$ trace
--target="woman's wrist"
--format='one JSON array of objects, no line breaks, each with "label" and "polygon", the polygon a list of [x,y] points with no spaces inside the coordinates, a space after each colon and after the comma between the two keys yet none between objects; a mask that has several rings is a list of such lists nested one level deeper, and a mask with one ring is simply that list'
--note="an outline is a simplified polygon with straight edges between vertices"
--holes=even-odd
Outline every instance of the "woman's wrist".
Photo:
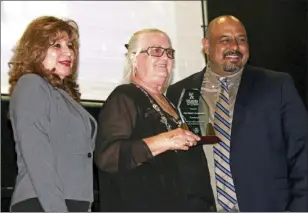
[{"label": "woman's wrist", "polygon": [[152,153],[153,156],[155,156],[168,150],[168,144],[167,142],[168,138],[163,134],[159,134],[159,135],[147,138],[144,138],[143,140],[147,145]]}]

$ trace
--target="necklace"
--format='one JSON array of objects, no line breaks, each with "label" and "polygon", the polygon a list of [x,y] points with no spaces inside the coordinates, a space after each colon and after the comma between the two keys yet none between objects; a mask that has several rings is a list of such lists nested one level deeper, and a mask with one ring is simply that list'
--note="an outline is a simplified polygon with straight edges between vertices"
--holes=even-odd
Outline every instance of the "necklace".
[{"label": "necklace", "polygon": [[171,105],[172,103],[165,98],[162,94],[156,95],[157,94],[152,94],[148,92],[151,96],[158,104],[162,109],[170,115],[172,115],[172,117],[177,118],[178,118],[177,113],[176,115],[175,107]]},{"label": "necklace", "polygon": [[[167,118],[166,117],[160,108],[156,103],[155,104],[152,98],[151,98],[147,91],[146,91],[141,87],[139,87],[144,94],[146,95],[149,100],[151,104],[153,109],[157,112],[159,113],[160,117],[160,122],[165,125],[165,126],[168,131],[172,130],[171,126],[168,122]],[[181,121],[177,120],[171,116],[171,118],[177,125],[179,128],[181,125]],[[171,102],[170,104],[172,104]]]}]

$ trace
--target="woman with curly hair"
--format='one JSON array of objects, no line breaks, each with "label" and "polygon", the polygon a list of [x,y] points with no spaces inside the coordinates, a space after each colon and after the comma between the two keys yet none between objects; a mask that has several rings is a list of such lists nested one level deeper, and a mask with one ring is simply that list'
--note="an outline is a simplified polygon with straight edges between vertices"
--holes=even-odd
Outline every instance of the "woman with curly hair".
[{"label": "woman with curly hair", "polygon": [[92,153],[94,149],[94,139],[96,135],[96,120],[79,104],[80,94],[76,80],[79,51],[79,35],[78,26],[74,20],[65,20],[50,16],[41,16],[30,23],[16,46],[14,54],[9,64],[10,68],[9,74],[10,92],[11,98],[9,111],[13,129],[17,157],[18,173],[11,203],[11,211],[43,211],[47,212],[88,211],[93,201],[93,190]]}]

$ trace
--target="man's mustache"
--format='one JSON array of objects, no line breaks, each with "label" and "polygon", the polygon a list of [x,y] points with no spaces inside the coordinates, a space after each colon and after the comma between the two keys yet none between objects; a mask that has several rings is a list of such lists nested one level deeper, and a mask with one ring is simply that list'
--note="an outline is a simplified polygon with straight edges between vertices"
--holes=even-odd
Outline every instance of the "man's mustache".
[{"label": "man's mustache", "polygon": [[242,58],[243,56],[243,55],[239,50],[235,50],[235,51],[230,50],[230,51],[225,52],[223,56],[224,58],[230,55],[235,55]]}]

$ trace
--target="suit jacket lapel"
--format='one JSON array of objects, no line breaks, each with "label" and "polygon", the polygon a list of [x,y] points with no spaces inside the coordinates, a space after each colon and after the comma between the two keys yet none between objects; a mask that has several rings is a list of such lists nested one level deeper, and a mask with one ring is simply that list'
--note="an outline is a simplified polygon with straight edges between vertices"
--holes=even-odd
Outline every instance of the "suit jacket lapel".
[{"label": "suit jacket lapel", "polygon": [[243,71],[243,73],[238,91],[234,108],[233,119],[232,123],[231,138],[231,144],[237,143],[236,142],[237,133],[239,129],[240,127],[241,129],[241,123],[245,117],[245,108],[251,99],[253,87],[254,87],[255,79],[253,74],[249,68],[248,65]]},{"label": "suit jacket lapel", "polygon": [[[255,78],[252,71],[248,64],[245,68],[244,67],[243,73],[238,91],[235,104],[234,109],[231,134],[231,140],[233,144],[234,142],[239,128],[240,128],[242,120],[244,119],[245,113],[245,107],[251,99],[250,99],[252,92],[254,86]],[[195,75],[191,82],[191,87],[194,88],[198,88],[201,90],[203,78],[206,71],[206,66],[201,73],[197,74],[199,75]]]},{"label": "suit jacket lapel", "polygon": [[69,95],[64,91],[57,88],[57,89],[67,102],[77,110],[83,119],[86,130],[90,133],[90,135],[91,139],[93,135],[91,135],[91,126],[90,121],[91,117],[85,115],[88,115],[87,111],[77,102]]},{"label": "suit jacket lapel", "polygon": [[206,71],[206,67],[200,72],[199,73],[199,74],[194,76],[192,80],[193,80],[192,83],[192,88],[198,88],[201,92],[202,82]]}]

